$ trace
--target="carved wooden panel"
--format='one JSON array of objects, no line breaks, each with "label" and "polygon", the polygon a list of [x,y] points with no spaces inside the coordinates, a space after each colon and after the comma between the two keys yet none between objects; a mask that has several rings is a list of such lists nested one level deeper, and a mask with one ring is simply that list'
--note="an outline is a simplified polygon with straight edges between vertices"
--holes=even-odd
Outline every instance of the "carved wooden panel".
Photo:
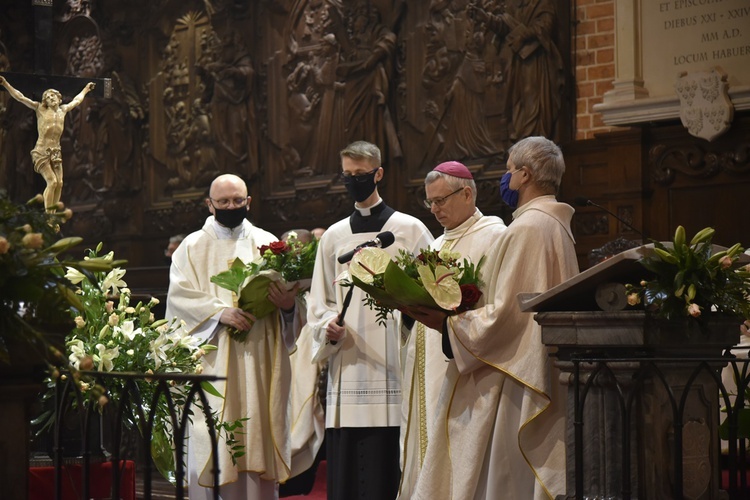
[{"label": "carved wooden panel", "polygon": [[[539,133],[563,142],[572,137],[572,71],[570,67],[570,0],[409,1],[396,0],[54,0],[52,70],[58,74],[112,79],[113,99],[91,99],[69,114],[62,145],[65,173],[63,200],[76,211],[75,219],[65,230],[125,251],[133,266],[154,261],[171,234],[198,229],[206,215],[203,199],[210,182],[218,173],[233,172],[249,180],[252,221],[278,234],[289,228],[327,225],[349,214],[353,205],[338,180],[339,151],[351,141],[364,139],[381,146],[386,174],[380,190],[390,205],[422,217],[435,231],[440,230],[433,217],[420,206],[423,176],[438,162],[450,159],[467,162],[478,179],[480,209],[509,218],[509,210],[500,203],[496,182],[503,173],[507,148],[518,138]],[[27,156],[35,140],[34,115],[0,95],[1,182],[21,199],[32,195],[43,187]],[[0,22],[0,70],[32,73],[35,47],[33,8],[27,0],[6,0]]]}]

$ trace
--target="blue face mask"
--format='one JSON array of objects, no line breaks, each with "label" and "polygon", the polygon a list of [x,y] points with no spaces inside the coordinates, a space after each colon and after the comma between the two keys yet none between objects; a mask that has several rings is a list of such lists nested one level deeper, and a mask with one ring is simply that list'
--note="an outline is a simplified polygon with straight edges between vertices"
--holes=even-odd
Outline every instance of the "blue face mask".
[{"label": "blue face mask", "polygon": [[516,209],[518,204],[519,192],[510,188],[510,184],[513,173],[519,171],[517,170],[513,172],[507,171],[502,177],[500,181],[500,192],[502,200],[511,208]]}]

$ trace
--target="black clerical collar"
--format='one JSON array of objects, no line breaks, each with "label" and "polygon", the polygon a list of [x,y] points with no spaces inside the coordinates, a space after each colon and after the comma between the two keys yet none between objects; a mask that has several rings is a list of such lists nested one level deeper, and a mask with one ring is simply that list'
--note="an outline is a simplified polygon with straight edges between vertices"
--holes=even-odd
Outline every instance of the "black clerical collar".
[{"label": "black clerical collar", "polygon": [[379,232],[395,210],[387,206],[381,198],[379,203],[371,207],[365,208],[360,208],[355,206],[355,210],[350,217],[350,226],[353,234],[371,232]]}]

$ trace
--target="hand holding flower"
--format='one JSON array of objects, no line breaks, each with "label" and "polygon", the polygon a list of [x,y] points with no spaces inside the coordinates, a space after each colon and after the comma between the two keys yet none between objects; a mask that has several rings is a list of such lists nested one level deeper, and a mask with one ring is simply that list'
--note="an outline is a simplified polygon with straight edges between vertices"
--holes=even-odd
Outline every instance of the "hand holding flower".
[{"label": "hand holding flower", "polygon": [[299,292],[300,286],[299,282],[295,283],[291,289],[286,288],[283,283],[278,281],[270,283],[268,290],[268,298],[276,307],[285,312],[290,312],[294,310],[295,306],[295,298]]},{"label": "hand holding flower", "polygon": [[222,313],[219,320],[220,323],[241,332],[250,330],[250,329],[256,320],[255,316],[241,309],[232,307],[227,307]]},{"label": "hand holding flower", "polygon": [[408,307],[406,313],[417,321],[434,330],[442,332],[444,321],[448,317],[448,313],[443,310],[419,306]]}]

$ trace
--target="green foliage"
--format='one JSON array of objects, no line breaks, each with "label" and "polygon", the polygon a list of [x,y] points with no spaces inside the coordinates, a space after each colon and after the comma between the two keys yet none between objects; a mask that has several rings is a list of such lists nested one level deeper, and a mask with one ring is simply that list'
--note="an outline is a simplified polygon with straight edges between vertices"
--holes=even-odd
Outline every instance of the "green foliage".
[{"label": "green foliage", "polygon": [[[89,269],[103,269],[85,273],[75,267],[68,267],[64,276],[74,288],[78,303],[69,309],[75,325],[66,338],[66,351],[77,386],[84,395],[86,405],[101,410],[111,401],[121,405],[127,388],[126,380],[118,378],[106,378],[106,388],[96,384],[93,378],[76,370],[89,370],[146,374],[200,374],[203,370],[201,358],[216,347],[209,344],[199,345],[199,339],[190,335],[178,319],[156,319],[151,309],[160,302],[156,299],[131,305],[131,293],[123,278],[127,270],[117,266],[121,261],[115,261],[113,251],[101,256],[102,244],[89,251],[84,263],[105,262],[110,266],[89,266]],[[146,424],[141,415],[147,418],[153,411],[154,419],[150,449],[155,466],[167,479],[174,481],[174,444],[170,411],[166,397],[162,393],[157,398],[158,384],[153,378],[134,379],[141,398],[139,402],[130,401],[130,411],[123,412],[125,425],[143,434]],[[170,384],[170,395],[178,411],[186,405],[190,386],[173,380]],[[216,429],[232,428],[234,432],[242,422],[220,423],[218,413],[213,413]],[[221,398],[221,394],[209,383],[204,381],[202,386],[206,392]],[[49,415],[43,425],[49,426],[54,415]],[[235,442],[230,447],[233,453],[240,445]],[[54,387],[54,379],[49,379],[50,390]],[[142,413],[134,408],[137,403]]]},{"label": "green foliage", "polygon": [[111,269],[112,263],[96,259],[85,261],[62,258],[63,254],[81,242],[81,238],[73,237],[61,238],[59,227],[71,218],[72,212],[68,209],[52,213],[45,211],[41,194],[22,204],[13,202],[5,190],[0,189],[0,363],[7,363],[11,361],[10,343],[26,345],[35,350],[39,360],[56,365],[64,364],[64,358],[58,350],[49,344],[42,332],[43,325],[68,323],[67,310],[70,304],[78,305],[79,301],[73,292],[69,282],[62,276],[64,267],[72,267],[85,274],[95,270]]},{"label": "green foliage", "polygon": [[[480,270],[485,257],[475,264],[455,252],[423,249],[415,256],[405,250],[401,249],[395,259],[388,262],[384,271],[372,274],[372,283],[367,283],[352,274],[350,282],[343,282],[342,286],[357,286],[366,292],[367,296],[363,300],[365,305],[376,312],[378,323],[384,325],[394,309],[418,306],[441,309],[436,300],[445,299],[445,294],[438,284],[435,274],[439,269],[447,270],[446,276],[455,281],[460,287],[460,305],[448,311],[455,314],[472,308],[481,295],[480,288],[484,286],[480,276]],[[360,253],[355,255],[351,265],[357,265]],[[378,249],[368,249],[371,254],[384,252]],[[424,276],[431,276],[430,283],[424,283]],[[425,273],[425,268],[429,269],[430,273]],[[366,261],[369,256],[362,256]]]},{"label": "green foliage", "polygon": [[627,284],[628,302],[632,305],[642,302],[645,308],[657,316],[667,319],[677,319],[689,316],[697,318],[704,312],[715,310],[722,313],[740,316],[746,319],[750,318],[750,270],[748,266],[738,267],[737,262],[743,250],[739,243],[726,250],[713,252],[712,240],[715,230],[709,227],[699,231],[687,244],[684,227],[678,226],[672,244],[668,246],[655,241],[653,254],[638,261],[655,276],[636,285]]},{"label": "green foliage", "polygon": [[[238,297],[238,307],[250,313],[258,319],[262,319],[275,311],[276,307],[268,298],[268,287],[272,281],[282,281],[289,283],[311,279],[313,271],[318,243],[316,239],[311,242],[303,245],[292,232],[286,242],[276,242],[258,247],[262,257],[248,264],[243,263],[239,258],[234,261],[230,269],[211,277],[211,281],[221,287],[233,291]],[[236,341],[245,342],[249,332],[230,328],[229,333]],[[309,286],[301,286],[299,293],[302,294]]]}]

